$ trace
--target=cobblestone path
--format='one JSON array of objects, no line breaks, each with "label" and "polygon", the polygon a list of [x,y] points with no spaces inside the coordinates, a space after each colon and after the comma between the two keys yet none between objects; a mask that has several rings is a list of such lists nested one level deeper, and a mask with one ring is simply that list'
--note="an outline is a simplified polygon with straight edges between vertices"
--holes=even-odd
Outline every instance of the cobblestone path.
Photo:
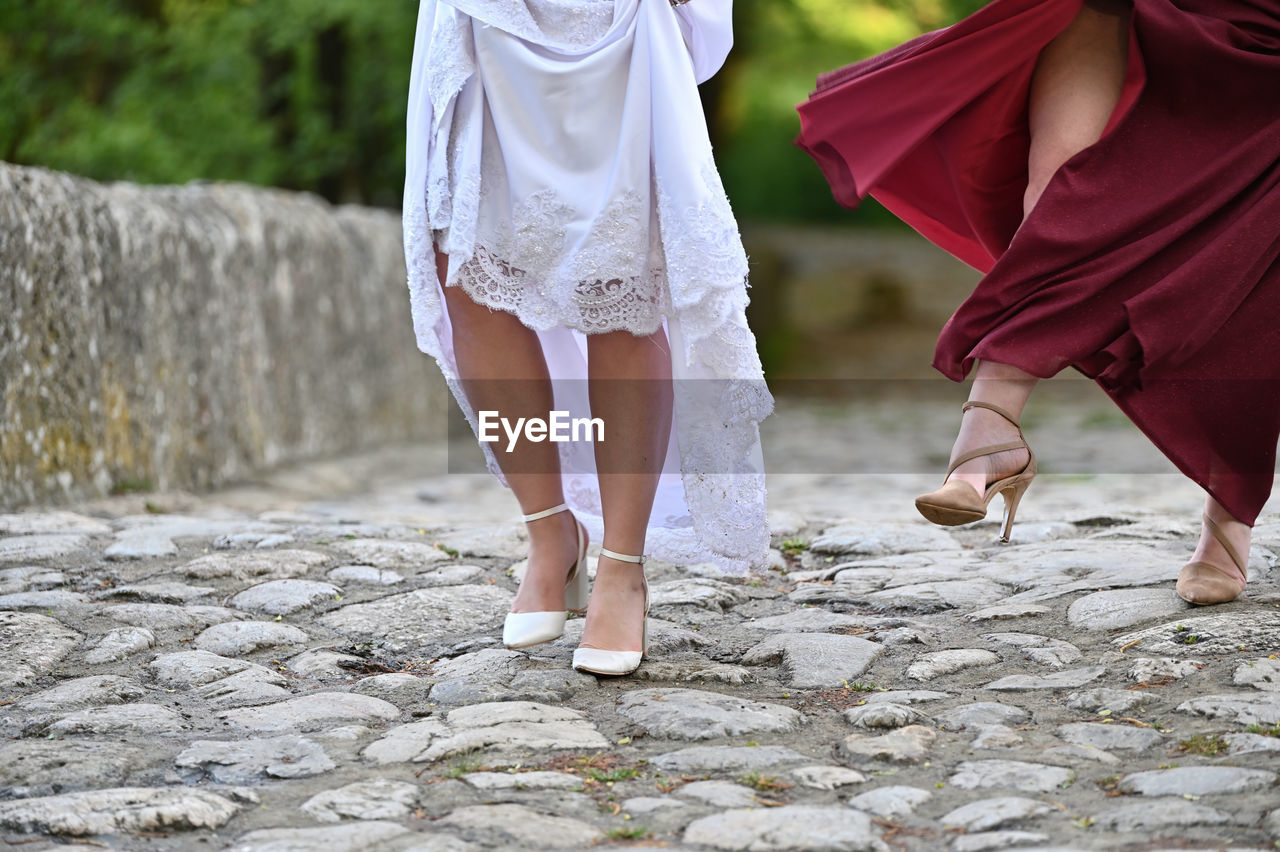
[{"label": "cobblestone path", "polygon": [[[945,433],[927,422],[907,429],[885,411],[846,412],[837,435],[818,428],[833,412],[794,408],[776,417],[772,568],[745,579],[726,579],[700,567],[652,564],[651,655],[634,678],[597,680],[568,668],[582,621],[574,619],[562,640],[524,652],[505,651],[497,641],[526,545],[510,498],[488,477],[439,474],[439,455],[400,452],[311,466],[209,497],[134,494],[79,507],[0,515],[0,846],[33,851],[88,841],[118,849],[365,850],[574,849],[608,845],[727,850],[1272,848],[1280,838],[1280,520],[1270,511],[1257,527],[1247,596],[1227,606],[1191,610],[1171,590],[1198,532],[1196,489],[1164,473],[1046,476],[1030,490],[1012,545],[996,544],[995,521],[947,531],[916,518],[910,497],[936,484],[936,475],[803,472],[802,454],[838,453],[848,437],[910,453],[915,432]],[[1089,439],[1120,458],[1151,458],[1133,430],[1104,424]]]}]

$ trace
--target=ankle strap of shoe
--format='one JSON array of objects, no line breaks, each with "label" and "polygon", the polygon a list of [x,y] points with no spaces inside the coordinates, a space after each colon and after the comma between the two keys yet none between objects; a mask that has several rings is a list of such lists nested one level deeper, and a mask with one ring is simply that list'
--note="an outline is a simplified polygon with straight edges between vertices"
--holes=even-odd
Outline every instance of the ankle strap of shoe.
[{"label": "ankle strap of shoe", "polygon": [[1247,565],[1241,558],[1233,545],[1226,536],[1222,529],[1205,513],[1202,519],[1212,535],[1227,553],[1247,582]]},{"label": "ankle strap of shoe", "polygon": [[618,561],[636,564],[643,564],[648,560],[646,555],[635,556],[623,554],[601,547],[600,552],[601,555]]},{"label": "ankle strap of shoe", "polygon": [[1020,429],[1020,423],[1008,412],[999,406],[989,403],[975,400],[966,402],[962,407],[962,413],[966,412],[972,408],[983,408],[995,412],[1016,427]]},{"label": "ankle strap of shoe", "polygon": [[569,511],[569,506],[563,503],[552,508],[523,516],[523,521],[527,523],[541,519],[562,512]]}]

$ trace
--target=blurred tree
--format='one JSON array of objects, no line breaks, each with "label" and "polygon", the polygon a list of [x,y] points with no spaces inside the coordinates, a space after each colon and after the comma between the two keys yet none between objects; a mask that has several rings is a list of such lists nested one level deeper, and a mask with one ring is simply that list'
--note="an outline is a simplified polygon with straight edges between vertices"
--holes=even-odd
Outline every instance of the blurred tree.
[{"label": "blurred tree", "polygon": [[[172,183],[201,178],[238,180],[316,191],[334,200],[397,206],[402,188],[405,98],[418,3],[408,0],[146,0],[16,0],[0,4],[0,159],[44,165],[98,178]],[[742,219],[849,219],[834,203],[816,167],[792,143],[798,129],[794,106],[806,97],[817,73],[875,53],[928,29],[944,25],[981,5],[981,0],[735,0],[737,46],[726,69],[703,90],[728,190]]]},{"label": "blurred tree", "polygon": [[832,200],[828,186],[813,161],[793,144],[800,127],[794,107],[808,97],[818,74],[871,56],[927,31],[945,26],[983,6],[987,0],[735,0],[735,48],[718,81],[721,89],[707,105],[718,143],[718,160],[737,214],[745,219],[821,221],[835,219],[878,224],[898,221],[870,200],[851,216]]},{"label": "blurred tree", "polygon": [[410,1],[367,3],[362,0],[96,0],[33,0],[0,5],[0,158],[13,162],[39,164],[104,179],[176,183],[198,178],[240,180],[317,191],[335,200],[395,205],[399,200],[403,155],[404,99],[417,4]]}]

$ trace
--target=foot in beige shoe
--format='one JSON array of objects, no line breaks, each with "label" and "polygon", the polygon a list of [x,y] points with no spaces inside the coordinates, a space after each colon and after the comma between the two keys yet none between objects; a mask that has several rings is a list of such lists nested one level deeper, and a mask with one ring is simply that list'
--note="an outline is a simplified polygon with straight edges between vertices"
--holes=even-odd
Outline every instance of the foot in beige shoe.
[{"label": "foot in beige shoe", "polygon": [[[1018,422],[1009,412],[991,403],[972,400],[963,406],[966,415],[942,488],[917,498],[915,504],[919,512],[932,523],[949,526],[971,523],[984,519],[989,504],[996,494],[1004,496],[1005,510],[1001,541],[1009,540],[1017,508],[1023,495],[1036,473],[1036,459],[1022,436]],[[996,418],[1005,425],[998,428],[988,418]],[[980,411],[984,418],[980,425],[974,426]],[[964,449],[972,443],[977,443],[976,449]],[[993,440],[998,443],[982,443]]]},{"label": "foot in beige shoe", "polygon": [[1234,519],[1214,498],[1208,498],[1200,541],[1192,560],[1180,570],[1176,586],[1177,594],[1187,602],[1197,605],[1209,605],[1233,601],[1243,592],[1247,581],[1247,567],[1252,528]]},{"label": "foot in beige shoe", "polygon": [[1008,450],[978,456],[955,466],[946,479],[946,483],[965,482],[978,494],[983,494],[990,482],[1016,474],[1027,466],[1031,454],[1025,443],[1020,426],[1012,417],[975,404],[963,410],[960,430],[953,446],[951,457],[952,462],[973,450],[999,445],[1022,444]]}]

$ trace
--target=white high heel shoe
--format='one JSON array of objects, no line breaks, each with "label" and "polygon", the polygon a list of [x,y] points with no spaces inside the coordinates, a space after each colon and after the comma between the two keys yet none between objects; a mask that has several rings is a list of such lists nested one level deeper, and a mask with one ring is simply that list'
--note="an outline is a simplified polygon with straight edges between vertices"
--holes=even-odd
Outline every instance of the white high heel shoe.
[{"label": "white high heel shoe", "polygon": [[[642,651],[619,651],[597,648],[582,644],[574,651],[572,664],[574,669],[595,674],[620,676],[630,674],[638,669],[647,650],[647,617],[649,609],[649,589],[642,569],[642,581],[644,589],[644,617],[642,621]],[[647,557],[622,554],[601,547],[600,555],[619,561],[643,565]]]},{"label": "white high heel shoe", "polygon": [[[578,540],[578,559],[566,581],[565,592],[565,610],[507,613],[503,628],[503,645],[509,649],[522,649],[555,640],[562,635],[569,611],[581,612],[586,609],[588,602],[588,575],[586,563],[587,542],[583,526],[574,518]],[[562,512],[570,511],[566,503],[556,507],[524,516],[524,522],[529,523]]]}]

